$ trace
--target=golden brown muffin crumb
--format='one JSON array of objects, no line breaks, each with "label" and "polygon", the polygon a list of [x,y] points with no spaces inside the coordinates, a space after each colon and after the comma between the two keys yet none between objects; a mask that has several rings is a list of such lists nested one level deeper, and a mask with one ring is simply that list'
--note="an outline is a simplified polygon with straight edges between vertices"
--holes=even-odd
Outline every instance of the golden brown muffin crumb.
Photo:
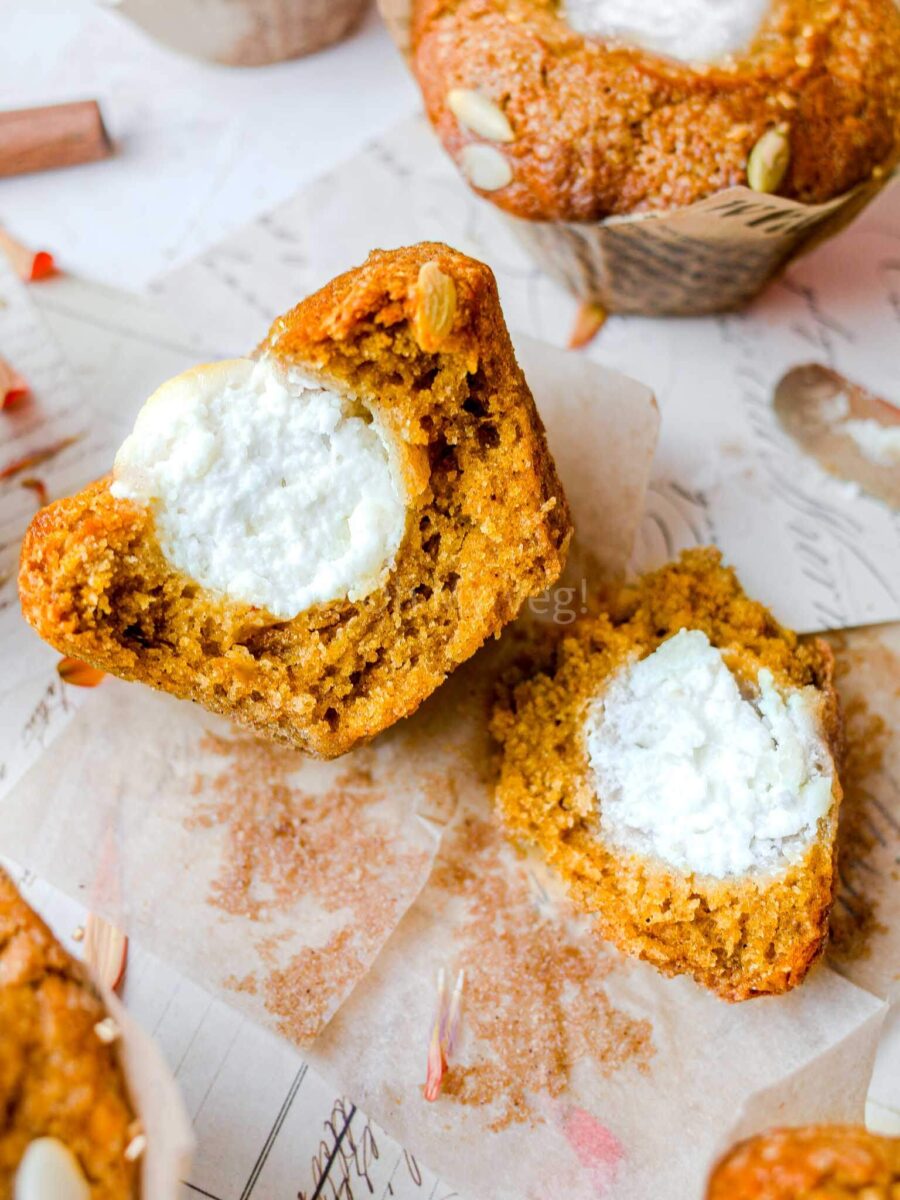
[{"label": "golden brown muffin crumb", "polygon": [[11,1200],[17,1168],[30,1142],[41,1137],[53,1137],[65,1144],[78,1160],[90,1188],[91,1200],[128,1200],[135,1195],[136,1166],[125,1159],[125,1151],[134,1134],[134,1118],[115,1046],[103,1042],[94,1029],[107,1015],[103,1004],[82,968],[61,948],[50,931],[22,900],[8,876],[0,869],[0,1200]]},{"label": "golden brown muffin crumb", "polygon": [[825,1125],[773,1130],[745,1141],[732,1148],[712,1172],[706,1200],[898,1200],[900,1196],[900,1139],[873,1135],[862,1127]]},{"label": "golden brown muffin crumb", "polygon": [[455,668],[515,617],[524,601],[553,583],[562,569],[571,532],[568,509],[530,392],[514,356],[490,268],[438,243],[372,254],[364,265],[339,277],[276,322],[262,348],[285,366],[297,366],[369,407],[403,447],[406,474],[415,478],[405,536],[387,582],[362,599],[318,604],[288,621],[208,591],[170,566],[160,550],[150,509],[112,497],[108,478],[37,513],[23,544],[19,584],[24,615],[42,636],[60,650],[109,672],[190,698],[264,734],[326,758],[341,754],[412,712]]},{"label": "golden brown muffin crumb", "polygon": [[663,641],[683,629],[703,631],[741,683],[754,688],[760,668],[769,668],[778,687],[816,686],[823,696],[822,723],[833,758],[839,754],[840,723],[829,647],[819,640],[804,641],[777,624],[766,608],[745,595],[733,571],[723,566],[717,550],[688,550],[676,561],[611,596],[604,611],[582,619],[561,636],[545,667],[519,683],[514,677],[499,695],[491,727],[503,750],[497,794],[498,809],[511,835],[536,844],[562,874],[579,906],[597,915],[599,932],[627,952],[639,956],[667,974],[687,973],[729,1001],[785,991],[799,983],[824,946],[834,883],[834,840],[841,789],[835,773],[830,810],[805,857],[779,874],[717,879],[678,871],[663,862],[607,847],[600,836],[597,804],[581,736],[585,707],[617,669],[656,650]]},{"label": "golden brown muffin crumb", "polygon": [[505,162],[510,181],[501,187],[499,173],[485,194],[502,208],[518,216],[541,220],[590,221],[608,216],[687,205],[727,187],[747,184],[747,162],[754,145],[768,131],[784,125],[790,142],[790,162],[778,194],[810,204],[840,195],[895,158],[900,144],[900,12],[892,0],[776,0],[749,51],[714,65],[696,67],[573,31],[555,0],[413,0],[413,63],[429,116],[448,153],[459,162],[467,146],[485,142],[460,123],[447,100],[452,89],[476,91],[494,103],[511,129],[511,140],[485,143]]}]

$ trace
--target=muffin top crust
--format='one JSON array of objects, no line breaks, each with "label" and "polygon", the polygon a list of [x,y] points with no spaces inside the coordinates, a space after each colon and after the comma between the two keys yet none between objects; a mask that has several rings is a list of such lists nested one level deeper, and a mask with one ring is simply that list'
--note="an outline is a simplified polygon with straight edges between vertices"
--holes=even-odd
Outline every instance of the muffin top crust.
[{"label": "muffin top crust", "polygon": [[746,49],[706,63],[685,63],[635,45],[575,30],[558,0],[413,0],[413,64],[430,118],[445,147],[474,187],[511,214],[537,220],[595,221],[609,216],[682,207],[728,187],[747,184],[750,153],[763,136],[775,130],[786,139],[790,157],[783,175],[769,190],[810,205],[836,197],[891,164],[900,145],[900,11],[892,0],[774,0]]}]

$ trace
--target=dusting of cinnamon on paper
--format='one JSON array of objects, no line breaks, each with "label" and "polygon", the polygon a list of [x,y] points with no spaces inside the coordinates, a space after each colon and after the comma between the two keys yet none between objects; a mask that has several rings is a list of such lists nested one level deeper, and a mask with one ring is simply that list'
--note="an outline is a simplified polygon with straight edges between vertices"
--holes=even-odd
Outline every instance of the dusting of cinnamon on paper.
[{"label": "dusting of cinnamon on paper", "polygon": [[472,814],[451,835],[432,876],[433,885],[466,902],[466,914],[459,931],[460,952],[455,966],[466,971],[465,1036],[485,1048],[471,1060],[472,1049],[464,1047],[443,1078],[441,1096],[472,1106],[496,1104],[500,1110],[488,1127],[496,1132],[518,1123],[542,1121],[537,1098],[557,1098],[567,1090],[574,1065],[588,1057],[605,1076],[627,1066],[645,1071],[654,1052],[651,1021],[632,1017],[611,1003],[601,983],[618,961],[608,955],[599,939],[586,945],[567,934],[564,917],[546,917],[537,908],[524,866],[501,860],[503,836],[493,824]]},{"label": "dusting of cinnamon on paper", "polygon": [[362,974],[365,968],[354,947],[354,931],[350,928],[345,928],[331,937],[322,948],[306,947],[292,957],[285,967],[273,967],[266,978],[263,987],[266,1010],[278,1018],[277,1030],[296,1045],[306,1045],[314,1039],[331,1012],[336,996],[345,993]]},{"label": "dusting of cinnamon on paper", "polygon": [[[430,855],[407,845],[386,822],[379,823],[369,812],[385,798],[385,785],[374,782],[363,751],[354,753],[355,762],[336,775],[330,788],[314,791],[304,789],[304,772],[311,764],[298,752],[245,736],[225,737],[207,735],[201,748],[221,759],[221,769],[195,780],[196,805],[186,823],[188,828],[224,828],[226,847],[211,884],[208,903],[224,912],[260,923],[261,931],[257,946],[266,970],[259,978],[249,976],[226,983],[235,991],[263,996],[266,1009],[279,1018],[278,1029],[298,1045],[310,1041],[334,1006],[335,999],[349,990],[394,924],[427,868]],[[335,917],[336,931],[321,949],[305,948],[284,962],[283,935],[265,931],[269,919],[294,910],[299,897]]]},{"label": "dusting of cinnamon on paper", "polygon": [[367,820],[366,809],[383,799],[383,790],[371,782],[371,776],[342,774],[328,791],[306,792],[302,786],[302,772],[308,761],[298,752],[249,737],[222,738],[208,734],[203,747],[225,759],[221,773],[194,786],[196,792],[203,788],[204,798],[188,821],[188,827],[220,825],[227,830],[227,851],[212,885],[210,901],[225,912],[257,919],[292,908],[300,891],[313,897],[328,913],[350,908],[360,929],[369,935],[381,931],[393,916],[398,875],[405,879],[421,871],[426,860],[422,852],[400,850],[387,832]]}]

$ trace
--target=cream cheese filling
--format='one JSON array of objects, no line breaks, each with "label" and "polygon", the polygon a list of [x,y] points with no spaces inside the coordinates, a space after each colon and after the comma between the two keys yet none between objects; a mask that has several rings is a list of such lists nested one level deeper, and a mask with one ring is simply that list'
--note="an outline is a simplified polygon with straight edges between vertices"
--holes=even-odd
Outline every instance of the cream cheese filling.
[{"label": "cream cheese filling", "polygon": [[817,835],[818,823],[831,807],[834,765],[821,729],[821,698],[812,686],[781,692],[768,669],[759,671],[758,694],[747,699],[718,651],[700,630],[682,630],[650,655],[619,670],[588,707],[584,725],[584,742],[598,804],[602,840],[627,852],[653,856],[682,871],[721,878],[781,870],[802,858]]},{"label": "cream cheese filling", "polygon": [[197,368],[166,382],[146,403],[116,458],[112,495],[152,507],[161,548],[170,564],[206,588],[238,601],[266,609],[279,619],[290,619],[311,606],[341,599],[359,600],[382,584],[390,570],[405,532],[407,498],[396,447],[370,411],[267,357],[260,360],[236,359]]}]

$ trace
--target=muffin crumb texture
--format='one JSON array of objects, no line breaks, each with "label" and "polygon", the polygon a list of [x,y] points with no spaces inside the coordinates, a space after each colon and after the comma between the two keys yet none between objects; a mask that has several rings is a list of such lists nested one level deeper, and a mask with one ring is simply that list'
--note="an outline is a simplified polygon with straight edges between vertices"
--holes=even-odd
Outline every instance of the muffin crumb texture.
[{"label": "muffin crumb texture", "polygon": [[[715,5],[672,5],[626,5],[610,0],[522,0],[413,0],[413,64],[430,119],[445,147],[472,184],[513,215],[543,221],[595,221],[610,216],[683,207],[729,187],[748,184],[748,160],[757,142],[783,125],[789,147],[789,163],[777,185],[779,195],[812,205],[837,197],[893,162],[900,148],[900,11],[893,0],[774,0],[772,4]],[[686,30],[674,9],[696,13]],[[460,109],[460,91],[478,96]],[[714,61],[678,61],[694,55]],[[591,33],[593,25],[616,38]],[[489,105],[499,111],[486,120]]]},{"label": "muffin crumb texture", "polygon": [[772,1130],[738,1144],[722,1159],[712,1173],[706,1200],[897,1200],[900,1195],[900,1138],[879,1137],[857,1126],[809,1126]]},{"label": "muffin crumb texture", "polygon": [[[717,550],[687,551],[675,562],[606,598],[603,610],[571,626],[538,661],[517,665],[500,687],[491,727],[502,748],[497,805],[510,835],[537,845],[563,876],[578,906],[595,915],[602,935],[668,974],[686,973],[730,1001],[785,991],[799,983],[824,946],[834,883],[834,838],[841,792],[834,765],[840,750],[840,722],[829,647],[818,640],[804,640],[778,625],[763,605],[746,597],[733,571],[723,566]],[[664,665],[665,705],[642,691],[659,676],[659,655],[682,660],[687,649],[691,661]],[[732,786],[738,774],[747,795]],[[645,787],[649,767],[655,784]]]},{"label": "muffin crumb texture", "polygon": [[115,1047],[98,1036],[94,1028],[107,1017],[104,1006],[81,967],[58,944],[48,929],[22,900],[9,878],[0,870],[0,1200],[22,1200],[14,1182],[27,1151],[42,1139],[54,1139],[57,1144],[32,1149],[28,1174],[33,1174],[38,1157],[64,1159],[67,1151],[73,1155],[86,1182],[88,1200],[131,1200],[136,1191],[137,1167],[125,1157],[134,1132],[134,1118]]},{"label": "muffin crumb texture", "polygon": [[[273,466],[290,431],[273,443],[265,422],[236,422],[230,432],[234,484],[225,506],[226,478],[214,488],[217,511],[157,522],[155,500],[169,486],[174,507],[184,506],[185,471],[180,455],[204,456],[206,443],[167,445],[164,475],[147,479],[144,441],[122,457],[131,486],[104,480],[39,512],[24,541],[19,580],[23,612],[42,637],[60,650],[106,671],[190,698],[263,734],[323,757],[336,757],[410,713],[460,664],[515,617],[525,600],[553,583],[562,569],[571,532],[568,509],[530,392],[514,356],[490,268],[438,243],[375,254],[276,321],[261,350],[265,359],[303,378],[309,419],[329,440],[327,478],[335,482],[358,467],[349,451],[362,445],[375,487],[356,489],[348,479],[324,501],[360,524],[345,553],[372,578],[356,589],[347,570],[329,594],[316,586],[279,599],[278,612],[246,602],[255,567],[290,559],[291,545],[276,553],[285,492],[302,491],[302,471],[281,482]],[[240,540],[244,522],[263,550],[244,553],[236,599],[199,581],[164,554],[174,525],[182,547],[206,554],[219,536],[219,510],[233,512],[229,538]],[[273,405],[273,428],[300,399],[255,376],[249,364],[236,398]],[[243,437],[263,437],[268,463],[258,499],[235,496],[253,472],[237,468]],[[204,501],[205,469],[190,481],[190,503]],[[221,588],[238,556],[215,562]],[[322,530],[329,554],[341,537],[338,526]],[[318,602],[287,616],[297,598]],[[383,501],[384,520],[375,520],[370,504]],[[321,501],[299,496],[306,512]],[[397,519],[405,523],[397,546]]]}]

